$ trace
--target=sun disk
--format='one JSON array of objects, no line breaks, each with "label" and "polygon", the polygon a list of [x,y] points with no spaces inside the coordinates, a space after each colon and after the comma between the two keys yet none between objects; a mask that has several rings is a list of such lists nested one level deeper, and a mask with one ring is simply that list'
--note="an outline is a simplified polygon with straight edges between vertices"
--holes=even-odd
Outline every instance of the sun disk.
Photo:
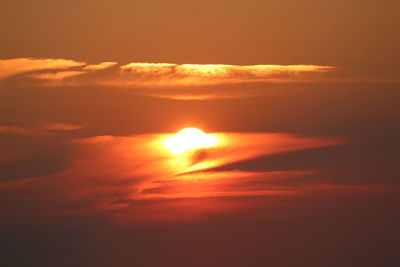
[{"label": "sun disk", "polygon": [[164,142],[164,146],[172,153],[176,155],[184,153],[187,151],[195,149],[204,148],[210,147],[216,144],[216,138],[213,136],[205,133],[199,129],[195,128],[186,128],[181,130],[174,135],[168,138]]}]

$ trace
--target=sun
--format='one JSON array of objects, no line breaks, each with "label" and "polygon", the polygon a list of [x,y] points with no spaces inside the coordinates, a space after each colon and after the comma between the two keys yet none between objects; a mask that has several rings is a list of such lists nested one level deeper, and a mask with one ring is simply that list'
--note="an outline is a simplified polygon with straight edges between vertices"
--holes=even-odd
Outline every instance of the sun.
[{"label": "sun", "polygon": [[186,128],[181,130],[172,136],[168,138],[164,141],[164,145],[171,153],[175,155],[182,154],[190,150],[210,147],[215,145],[217,141],[215,137],[209,134],[207,134],[201,130],[196,128]]}]

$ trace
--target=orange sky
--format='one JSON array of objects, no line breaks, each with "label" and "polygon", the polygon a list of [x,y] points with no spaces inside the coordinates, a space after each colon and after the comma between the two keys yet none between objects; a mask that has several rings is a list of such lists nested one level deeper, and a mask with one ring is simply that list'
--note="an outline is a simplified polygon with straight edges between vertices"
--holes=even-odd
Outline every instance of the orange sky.
[{"label": "orange sky", "polygon": [[[332,266],[399,266],[400,260],[398,255],[400,190],[398,163],[400,120],[400,72],[399,2],[387,0],[292,1],[240,0],[203,1],[161,0],[140,1],[122,0],[51,1],[5,0],[0,5],[0,245],[1,267],[48,266],[116,267],[185,266],[305,266],[309,267]],[[214,141],[203,147],[176,153],[165,145],[165,140],[187,126],[199,128]]]},{"label": "orange sky", "polygon": [[159,0],[143,1],[134,1],[122,0],[112,1],[76,0],[55,2],[48,0],[41,1],[40,5],[28,0],[5,1],[0,11],[0,27],[2,34],[0,49],[2,58],[30,57],[43,58],[66,58],[92,62],[109,61],[117,61],[122,63],[137,62],[163,62],[199,64],[236,64],[240,65],[269,64],[302,64],[331,65],[345,68],[362,75],[392,77],[398,76],[398,69],[400,37],[396,34],[399,22],[398,10],[399,2],[390,0],[376,1],[346,0],[323,2],[317,0],[295,1],[265,1],[261,0],[239,1],[224,0],[216,1],[193,1],[173,0],[168,2]]}]

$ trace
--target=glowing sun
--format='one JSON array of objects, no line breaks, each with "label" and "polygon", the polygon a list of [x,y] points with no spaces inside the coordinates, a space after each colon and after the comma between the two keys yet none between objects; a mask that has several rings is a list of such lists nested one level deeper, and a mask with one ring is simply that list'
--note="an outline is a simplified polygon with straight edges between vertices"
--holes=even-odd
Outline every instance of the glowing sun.
[{"label": "glowing sun", "polygon": [[190,150],[210,147],[216,144],[216,138],[209,134],[204,133],[202,130],[195,128],[186,128],[181,130],[172,136],[168,138],[164,141],[164,146],[172,153],[176,155],[184,153]]}]

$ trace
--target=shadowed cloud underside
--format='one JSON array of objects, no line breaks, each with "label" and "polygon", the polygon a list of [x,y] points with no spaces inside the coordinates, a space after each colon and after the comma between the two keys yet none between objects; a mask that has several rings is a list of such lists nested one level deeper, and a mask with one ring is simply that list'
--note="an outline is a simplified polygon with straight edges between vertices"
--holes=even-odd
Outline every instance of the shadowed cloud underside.
[{"label": "shadowed cloud underside", "polygon": [[[68,145],[73,152],[70,159],[71,166],[51,174],[33,177],[22,177],[16,180],[4,181],[0,183],[1,200],[8,203],[10,210],[3,210],[2,213],[26,213],[27,209],[49,215],[57,215],[76,213],[92,213],[118,210],[123,213],[133,208],[141,201],[170,199],[215,198],[237,197],[297,195],[308,194],[316,190],[325,190],[317,184],[299,186],[285,185],[273,185],[272,181],[291,180],[316,174],[315,170],[261,172],[257,171],[244,171],[237,169],[219,171],[214,168],[241,161],[254,159],[263,156],[321,147],[343,145],[345,140],[322,138],[306,138],[283,134],[265,134],[218,133],[209,135],[218,140],[210,147],[192,149],[182,154],[174,154],[165,147],[164,143],[171,135],[164,134],[123,137],[101,136],[70,141]],[[72,125],[47,125],[46,129],[74,129]],[[148,218],[163,218],[149,212]],[[58,206],[57,212],[50,207],[56,202]],[[135,214],[130,214],[128,218],[134,218]],[[138,218],[142,218],[144,214],[137,214]],[[177,217],[176,220],[184,219],[184,213],[182,218]],[[223,211],[223,205],[218,209]],[[24,196],[17,196],[22,192]]]}]

